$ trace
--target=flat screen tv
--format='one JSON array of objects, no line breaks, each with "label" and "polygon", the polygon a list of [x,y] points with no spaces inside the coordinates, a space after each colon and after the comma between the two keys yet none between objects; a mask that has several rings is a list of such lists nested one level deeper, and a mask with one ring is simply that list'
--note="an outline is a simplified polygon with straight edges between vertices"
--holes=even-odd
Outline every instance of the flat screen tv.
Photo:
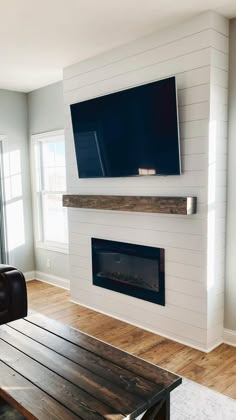
[{"label": "flat screen tv", "polygon": [[143,175],[179,175],[181,172],[176,87],[175,77],[166,79],[131,88],[71,105],[71,114],[79,178],[124,177]]}]

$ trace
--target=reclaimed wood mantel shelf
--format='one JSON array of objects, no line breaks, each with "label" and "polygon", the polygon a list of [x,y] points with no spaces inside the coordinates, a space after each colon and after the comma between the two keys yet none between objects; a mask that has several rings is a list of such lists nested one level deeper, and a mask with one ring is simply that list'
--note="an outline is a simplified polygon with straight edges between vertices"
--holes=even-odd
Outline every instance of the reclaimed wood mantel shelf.
[{"label": "reclaimed wood mantel shelf", "polygon": [[126,211],[138,212],[161,213],[166,214],[187,215],[196,214],[196,206],[197,198],[189,196],[187,197],[169,197],[147,196],[121,196],[99,195],[63,195],[63,207],[81,208],[105,210]]}]

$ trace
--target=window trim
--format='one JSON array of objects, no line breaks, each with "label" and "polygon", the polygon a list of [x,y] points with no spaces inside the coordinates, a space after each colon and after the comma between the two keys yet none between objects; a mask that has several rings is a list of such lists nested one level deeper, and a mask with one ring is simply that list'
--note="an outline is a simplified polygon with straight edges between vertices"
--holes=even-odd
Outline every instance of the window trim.
[{"label": "window trim", "polygon": [[[43,209],[39,210],[38,201],[38,194],[36,188],[37,182],[37,178],[35,149],[40,141],[44,142],[43,141],[50,137],[51,138],[66,135],[63,129],[51,131],[31,135],[31,182],[32,196],[33,214],[34,234],[34,238],[35,248],[39,249],[43,249],[56,252],[68,254],[69,252],[69,244],[51,241],[44,241],[41,239],[43,230],[42,222],[42,210]],[[56,191],[55,190],[55,194],[62,194],[66,192],[62,191]],[[45,193],[44,189],[41,194]],[[52,195],[54,192],[50,191]]]},{"label": "window trim", "polygon": [[4,158],[4,154],[8,152],[9,146],[8,136],[5,134],[0,134],[0,140],[1,146],[0,155],[1,153],[0,159],[1,163],[0,172],[0,180],[2,193],[2,197],[1,198],[3,199],[2,204],[2,227],[1,239],[2,243],[3,251],[5,254],[5,264],[9,264],[10,252],[9,254],[8,243],[7,221],[6,201],[5,192],[5,177]]}]

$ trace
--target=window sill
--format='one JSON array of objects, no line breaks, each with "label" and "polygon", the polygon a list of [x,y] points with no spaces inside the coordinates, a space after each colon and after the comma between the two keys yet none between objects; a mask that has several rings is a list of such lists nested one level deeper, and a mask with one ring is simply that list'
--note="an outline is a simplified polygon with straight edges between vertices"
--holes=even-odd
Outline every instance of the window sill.
[{"label": "window sill", "polygon": [[50,242],[36,242],[35,246],[37,250],[38,249],[42,249],[55,252],[66,254],[69,254],[69,249],[67,244],[62,244]]}]

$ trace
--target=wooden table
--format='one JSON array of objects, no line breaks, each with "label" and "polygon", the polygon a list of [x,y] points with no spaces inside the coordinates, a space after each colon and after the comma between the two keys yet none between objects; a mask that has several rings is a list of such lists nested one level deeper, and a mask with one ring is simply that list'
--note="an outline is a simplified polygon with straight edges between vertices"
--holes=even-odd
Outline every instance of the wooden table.
[{"label": "wooden table", "polygon": [[0,327],[0,396],[28,419],[50,420],[55,419],[81,419],[90,420],[107,419],[111,420],[132,419],[146,411],[143,420],[157,419],[164,420],[170,419],[170,392],[181,383],[181,378],[167,371],[74,329],[40,315],[33,315],[27,318],[19,320]]}]

